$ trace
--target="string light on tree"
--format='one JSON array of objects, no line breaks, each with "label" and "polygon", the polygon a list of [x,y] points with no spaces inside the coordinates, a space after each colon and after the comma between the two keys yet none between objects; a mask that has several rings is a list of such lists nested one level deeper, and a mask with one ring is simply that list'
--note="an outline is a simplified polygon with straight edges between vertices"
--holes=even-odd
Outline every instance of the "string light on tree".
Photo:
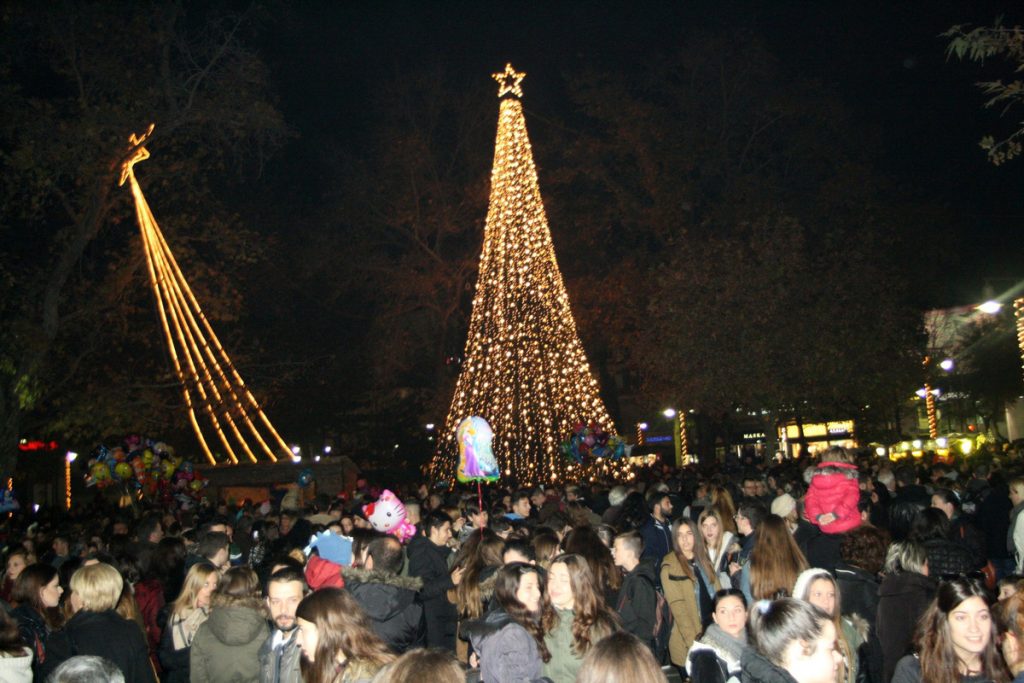
[{"label": "string light on tree", "polygon": [[[499,84],[500,107],[488,215],[463,365],[431,470],[435,478],[452,480],[457,460],[456,429],[463,419],[477,414],[490,424],[495,435],[492,447],[500,467],[522,481],[556,481],[569,475],[571,463],[560,453],[560,445],[580,422],[595,423],[611,433],[614,429],[578,336],[564,283],[559,269],[541,196],[521,102],[523,73],[515,71],[509,63],[503,72],[492,75]],[[572,476],[582,475],[581,468],[575,467]]]},{"label": "string light on tree", "polygon": [[196,412],[205,417],[232,464],[238,462],[237,448],[252,462],[257,462],[257,453],[262,452],[270,461],[277,462],[277,453],[291,456],[288,448],[247,387],[218,339],[173,256],[134,174],[134,164],[150,157],[143,144],[153,132],[152,124],[144,135],[129,137],[134,152],[122,166],[120,185],[129,182],[135,203],[150,279],[169,354],[182,390],[190,423],[206,458],[212,464],[217,464]]}]

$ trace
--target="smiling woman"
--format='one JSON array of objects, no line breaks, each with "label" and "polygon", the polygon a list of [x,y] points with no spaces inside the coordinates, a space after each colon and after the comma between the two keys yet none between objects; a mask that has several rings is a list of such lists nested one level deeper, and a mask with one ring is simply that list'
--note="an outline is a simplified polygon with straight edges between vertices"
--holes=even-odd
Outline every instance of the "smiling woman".
[{"label": "smiling woman", "polygon": [[904,657],[897,665],[892,683],[979,683],[983,681],[1006,682],[1009,676],[996,644],[996,629],[990,610],[992,599],[983,586],[968,579],[957,579],[940,584],[936,597],[919,622],[915,638],[916,654]]}]

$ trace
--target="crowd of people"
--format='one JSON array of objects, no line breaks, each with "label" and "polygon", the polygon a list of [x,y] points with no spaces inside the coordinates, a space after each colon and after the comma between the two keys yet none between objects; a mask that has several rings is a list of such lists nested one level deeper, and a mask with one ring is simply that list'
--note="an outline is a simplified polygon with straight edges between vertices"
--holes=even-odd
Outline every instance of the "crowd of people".
[{"label": "crowd of people", "polygon": [[352,496],[318,496],[306,506],[260,501],[205,503],[195,509],[107,509],[100,501],[65,515],[11,516],[5,523],[5,570],[0,585],[0,681],[163,681],[303,683],[441,681],[586,683],[685,680],[703,683],[1024,683],[1024,525],[1024,484],[1013,458],[892,462],[834,447],[813,459],[653,469],[627,483],[603,481],[525,488],[452,489],[424,484],[399,491],[416,534],[408,539],[375,531],[360,510],[378,493],[370,484]]}]

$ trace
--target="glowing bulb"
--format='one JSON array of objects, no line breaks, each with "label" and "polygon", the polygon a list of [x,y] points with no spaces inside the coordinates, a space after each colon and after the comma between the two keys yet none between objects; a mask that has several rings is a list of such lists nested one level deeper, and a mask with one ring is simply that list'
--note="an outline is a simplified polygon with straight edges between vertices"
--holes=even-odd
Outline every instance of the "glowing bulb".
[{"label": "glowing bulb", "polygon": [[981,312],[992,315],[997,314],[1002,308],[1004,304],[993,300],[989,300],[977,306],[976,309]]}]

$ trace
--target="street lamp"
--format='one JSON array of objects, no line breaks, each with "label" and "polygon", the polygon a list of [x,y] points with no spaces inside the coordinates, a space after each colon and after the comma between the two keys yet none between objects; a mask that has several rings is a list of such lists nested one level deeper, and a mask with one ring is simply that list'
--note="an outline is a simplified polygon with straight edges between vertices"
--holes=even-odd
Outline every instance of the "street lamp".
[{"label": "street lamp", "polygon": [[943,370],[947,372],[952,371],[955,365],[953,359],[947,358],[940,362],[939,367]]},{"label": "street lamp", "polygon": [[994,300],[988,300],[977,306],[975,310],[991,315],[997,314],[1003,308],[1003,304]]}]

